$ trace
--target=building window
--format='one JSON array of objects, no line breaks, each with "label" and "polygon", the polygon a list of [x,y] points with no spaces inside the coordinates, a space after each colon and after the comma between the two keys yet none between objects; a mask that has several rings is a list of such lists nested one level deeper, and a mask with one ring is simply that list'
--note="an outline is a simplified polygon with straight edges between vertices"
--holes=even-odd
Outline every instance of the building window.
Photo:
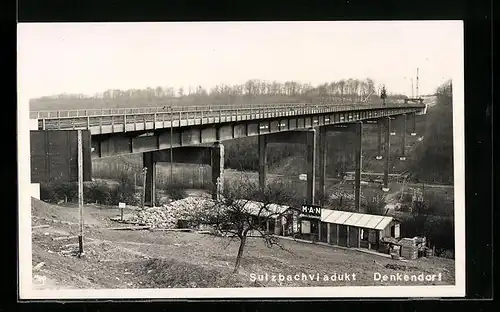
[{"label": "building window", "polygon": [[395,225],[391,226],[390,231],[390,235],[391,237],[395,237],[395,226],[393,226]]},{"label": "building window", "polygon": [[361,229],[361,240],[366,241],[368,241],[369,237],[369,230],[365,229]]}]

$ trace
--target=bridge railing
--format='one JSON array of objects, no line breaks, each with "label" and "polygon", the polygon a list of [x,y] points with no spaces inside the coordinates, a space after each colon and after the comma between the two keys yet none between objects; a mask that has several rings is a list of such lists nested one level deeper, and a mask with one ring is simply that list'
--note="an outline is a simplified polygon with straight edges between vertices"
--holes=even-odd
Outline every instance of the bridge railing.
[{"label": "bridge railing", "polygon": [[164,109],[152,108],[145,108],[138,113],[128,109],[108,110],[95,115],[88,114],[83,116],[72,116],[69,110],[63,117],[60,111],[57,116],[49,115],[45,117],[38,116],[40,129],[48,130],[67,129],[87,129],[93,127],[124,125],[144,123],[154,123],[155,127],[159,121],[163,127],[191,125],[257,119],[281,116],[287,116],[344,111],[350,111],[381,108],[414,107],[419,107],[423,105],[394,103],[383,105],[352,104],[344,105],[297,103],[282,103],[278,104],[263,104],[247,106],[213,106],[169,107]]},{"label": "bridge railing", "polygon": [[[33,119],[51,118],[72,117],[100,116],[107,115],[126,115],[172,111],[173,113],[190,111],[189,112],[208,110],[244,109],[249,107],[256,108],[267,108],[271,106],[278,106],[282,108],[312,105],[310,106],[315,106],[316,105],[309,102],[298,102],[288,103],[284,103],[264,104],[246,104],[236,105],[232,104],[222,105],[198,105],[194,106],[190,105],[184,106],[175,106],[169,105],[154,107],[140,107],[118,108],[96,108],[67,110],[46,110],[30,111],[30,118]],[[360,104],[342,104],[338,101],[323,103],[318,105],[323,106],[350,106],[371,105],[366,103]],[[404,102],[399,101],[392,104],[400,104]]]},{"label": "bridge railing", "polygon": [[207,110],[213,111],[216,110],[243,109],[251,107],[254,108],[260,108],[274,106],[279,106],[282,108],[299,106],[304,105],[312,105],[311,103],[287,103],[265,104],[253,104],[231,105],[196,105],[174,106],[169,105],[154,107],[143,107],[121,108],[101,108],[87,109],[65,110],[48,110],[30,111],[30,119],[54,118],[69,117],[103,116],[106,115],[128,115],[149,113],[174,112],[174,113],[183,112],[193,112]]}]

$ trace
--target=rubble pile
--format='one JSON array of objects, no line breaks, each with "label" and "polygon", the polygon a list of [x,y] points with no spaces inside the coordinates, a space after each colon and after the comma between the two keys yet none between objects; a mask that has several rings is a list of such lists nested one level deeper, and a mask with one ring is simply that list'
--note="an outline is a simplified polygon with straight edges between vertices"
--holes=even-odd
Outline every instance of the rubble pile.
[{"label": "rubble pile", "polygon": [[208,207],[212,203],[210,199],[199,197],[190,197],[183,199],[166,204],[161,207],[155,207],[147,208],[128,218],[127,222],[150,226],[152,228],[174,228],[178,227],[179,221],[185,221],[189,220],[199,212]]}]

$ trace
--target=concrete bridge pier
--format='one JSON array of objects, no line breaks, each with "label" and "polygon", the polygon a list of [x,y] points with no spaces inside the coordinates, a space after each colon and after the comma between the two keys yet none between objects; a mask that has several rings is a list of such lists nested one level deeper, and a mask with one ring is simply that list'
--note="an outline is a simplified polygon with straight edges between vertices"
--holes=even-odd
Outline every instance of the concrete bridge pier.
[{"label": "concrete bridge pier", "polygon": [[383,158],[382,155],[382,135],[383,123],[379,122],[377,122],[377,145],[377,153],[376,158],[377,160],[381,160]]},{"label": "concrete bridge pier", "polygon": [[405,114],[403,114],[401,118],[402,120],[401,139],[401,143],[400,160],[406,160],[406,155],[405,151],[406,147],[406,143],[407,123],[407,115]]},{"label": "concrete bridge pier", "polygon": [[361,177],[362,155],[362,122],[357,122],[354,126],[356,134],[355,143],[355,207],[358,212],[361,212],[360,195],[361,197]]},{"label": "concrete bridge pier", "polygon": [[258,138],[258,144],[259,166],[259,170],[258,174],[259,178],[259,185],[261,190],[264,190],[266,184],[268,167],[267,166],[267,136],[265,135],[259,135]]},{"label": "concrete bridge pier", "polygon": [[211,150],[211,158],[212,180],[213,189],[212,192],[212,198],[215,200],[219,199],[223,191],[224,185],[224,148],[223,144],[219,142],[215,142]]},{"label": "concrete bridge pier", "polygon": [[326,193],[325,186],[326,175],[327,145],[327,127],[321,126],[319,129],[319,147],[318,145],[319,159],[318,165],[319,173],[319,190],[320,202],[319,204],[323,205],[325,200]]},{"label": "concrete bridge pier", "polygon": [[391,118],[389,117],[385,117],[385,130],[384,151],[384,158],[385,156],[384,167],[383,186],[382,190],[386,192],[389,191],[388,182],[389,167],[390,149],[391,124]]},{"label": "concrete bridge pier", "polygon": [[155,195],[156,167],[156,162],[154,158],[154,152],[143,152],[143,168],[146,168],[146,178],[144,188],[144,206],[148,206],[150,207],[154,206],[155,202]]},{"label": "concrete bridge pier", "polygon": [[415,136],[417,134],[416,131],[416,113],[411,113],[410,116],[411,119],[410,124],[410,134],[411,136]]},{"label": "concrete bridge pier", "polygon": [[316,162],[316,130],[312,128],[306,131],[307,158],[307,183],[306,202],[309,204],[315,204],[315,180],[316,172],[315,174],[316,165],[315,160]]}]

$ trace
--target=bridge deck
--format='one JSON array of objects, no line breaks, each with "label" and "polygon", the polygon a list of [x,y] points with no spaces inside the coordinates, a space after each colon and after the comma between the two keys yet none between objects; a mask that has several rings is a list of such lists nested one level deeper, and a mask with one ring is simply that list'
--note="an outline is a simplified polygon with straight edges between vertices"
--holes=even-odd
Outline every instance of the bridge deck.
[{"label": "bridge deck", "polygon": [[264,104],[248,106],[209,106],[165,107],[92,110],[44,111],[30,113],[30,117],[38,120],[38,126],[40,130],[62,130],[89,129],[92,135],[111,133],[150,130],[174,127],[181,127],[212,124],[285,117],[324,114],[340,112],[346,112],[340,117],[342,122],[359,120],[360,113],[369,118],[375,118],[383,116],[380,111],[392,111],[392,114],[399,114],[407,112],[410,108],[414,113],[425,108],[425,104],[415,103],[389,103],[385,105],[363,104],[341,105],[337,104],[281,103],[279,104]]}]

